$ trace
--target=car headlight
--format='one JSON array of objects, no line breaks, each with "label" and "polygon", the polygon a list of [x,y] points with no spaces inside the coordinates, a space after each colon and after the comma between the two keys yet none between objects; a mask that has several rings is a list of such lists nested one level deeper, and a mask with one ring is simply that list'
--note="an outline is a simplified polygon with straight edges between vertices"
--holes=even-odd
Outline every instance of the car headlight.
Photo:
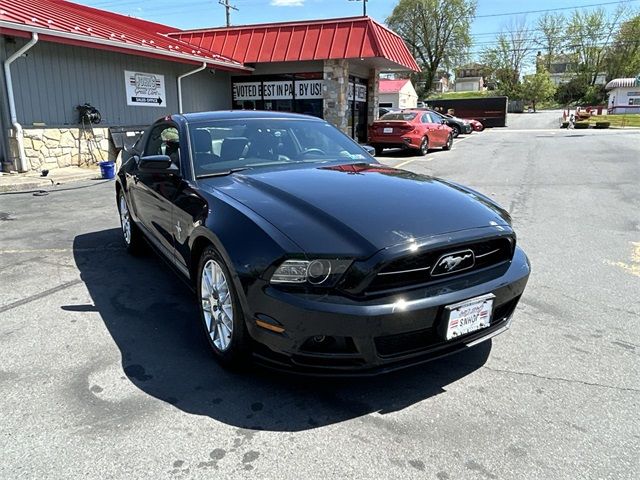
[{"label": "car headlight", "polygon": [[316,259],[312,260],[286,260],[277,268],[270,279],[271,283],[278,284],[307,284],[318,286],[329,287],[335,285],[346,271],[352,262],[352,260],[335,259]]}]

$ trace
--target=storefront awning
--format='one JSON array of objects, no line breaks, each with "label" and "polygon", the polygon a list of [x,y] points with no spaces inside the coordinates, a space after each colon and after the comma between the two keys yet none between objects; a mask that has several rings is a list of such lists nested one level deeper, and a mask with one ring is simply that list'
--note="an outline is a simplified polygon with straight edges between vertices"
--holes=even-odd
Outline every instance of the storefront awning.
[{"label": "storefront awning", "polygon": [[198,47],[213,51],[242,63],[261,63],[318,60],[341,59],[378,59],[377,65],[383,69],[419,71],[417,63],[400,36],[368,17],[352,17],[323,20],[280,23],[182,31],[168,34],[169,37],[179,39]]}]

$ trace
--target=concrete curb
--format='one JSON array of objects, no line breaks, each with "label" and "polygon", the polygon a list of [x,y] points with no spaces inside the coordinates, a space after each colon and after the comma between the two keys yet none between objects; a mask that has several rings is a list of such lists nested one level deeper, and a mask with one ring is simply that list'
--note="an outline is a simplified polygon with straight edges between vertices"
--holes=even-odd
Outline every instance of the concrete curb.
[{"label": "concrete curb", "polygon": [[100,171],[95,169],[77,169],[81,171],[65,172],[59,172],[51,171],[47,177],[37,177],[21,175],[4,175],[0,176],[0,193],[28,191],[54,187],[60,185],[86,180],[96,180],[100,179]]}]

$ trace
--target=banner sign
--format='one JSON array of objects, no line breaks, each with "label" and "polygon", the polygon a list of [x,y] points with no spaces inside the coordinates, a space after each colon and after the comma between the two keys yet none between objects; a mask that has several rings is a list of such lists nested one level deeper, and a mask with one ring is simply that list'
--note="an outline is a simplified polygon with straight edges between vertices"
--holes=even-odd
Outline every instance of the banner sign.
[{"label": "banner sign", "polygon": [[234,101],[254,100],[289,100],[294,98],[294,92],[296,99],[322,99],[323,95],[322,90],[323,80],[300,80],[295,82],[291,81],[246,82],[233,84],[233,97]]},{"label": "banner sign", "polygon": [[305,80],[301,81],[295,81],[295,95],[297,99],[323,99],[323,94],[322,90],[323,86],[323,80]]},{"label": "banner sign", "polygon": [[235,83],[233,86],[233,99],[237,101],[248,100],[262,100],[262,91],[260,82],[248,82],[246,83]]},{"label": "banner sign", "polygon": [[151,73],[125,71],[125,85],[127,101],[128,106],[165,107],[166,97],[164,75]]}]

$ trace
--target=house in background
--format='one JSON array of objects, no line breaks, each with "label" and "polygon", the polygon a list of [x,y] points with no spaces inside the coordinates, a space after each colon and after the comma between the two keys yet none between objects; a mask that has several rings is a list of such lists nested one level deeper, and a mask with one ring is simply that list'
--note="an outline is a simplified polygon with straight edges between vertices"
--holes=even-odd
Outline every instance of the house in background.
[{"label": "house in background", "polygon": [[430,91],[438,93],[444,93],[449,91],[450,87],[450,76],[451,76],[448,72],[444,71],[438,71],[431,86]]},{"label": "house in background", "polygon": [[[572,79],[576,77],[579,66],[574,56],[562,52],[553,56],[549,63],[548,56],[538,52],[536,59],[536,69],[538,73],[544,68],[549,71],[549,75],[552,81],[556,86],[567,83]],[[595,85],[605,85],[606,81],[606,72],[599,72],[596,78]]]},{"label": "house in background", "polygon": [[640,113],[640,74],[635,78],[620,78],[612,80],[605,87],[608,92],[609,97],[608,104],[608,114]]},{"label": "house in background", "polygon": [[379,106],[389,108],[416,108],[417,104],[418,96],[411,80],[407,79],[396,80],[380,79],[379,84]]},{"label": "house in background", "polygon": [[469,91],[482,91],[486,90],[485,82],[486,68],[484,65],[477,63],[471,63],[458,68],[456,71],[455,90],[456,92]]}]

